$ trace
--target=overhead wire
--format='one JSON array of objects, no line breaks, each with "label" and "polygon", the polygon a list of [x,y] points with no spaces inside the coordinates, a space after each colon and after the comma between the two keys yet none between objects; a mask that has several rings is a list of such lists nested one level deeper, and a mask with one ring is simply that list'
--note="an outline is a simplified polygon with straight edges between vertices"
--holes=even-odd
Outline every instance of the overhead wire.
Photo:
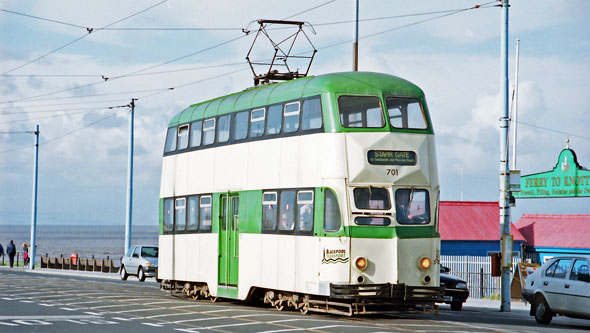
[{"label": "overhead wire", "polygon": [[115,106],[117,107],[95,108],[90,109],[86,109],[83,111],[79,111],[75,112],[63,113],[46,116],[37,117],[24,119],[20,119],[8,121],[0,122],[0,124],[8,124],[12,123],[25,122],[35,120],[63,117],[68,116],[87,113],[106,110],[114,109],[122,107],[127,107],[125,106]]},{"label": "overhead wire", "polygon": [[91,28],[87,28],[87,34],[77,38],[61,46],[38,57],[25,63],[11,69],[2,73],[2,75],[9,73],[26,66],[30,64],[38,61],[60,50],[77,42],[82,39],[86,38],[88,36],[94,31],[99,31],[126,20],[143,13],[168,1],[164,0],[160,2],[147,8],[126,17],[118,20],[107,25],[103,27],[95,29]]}]

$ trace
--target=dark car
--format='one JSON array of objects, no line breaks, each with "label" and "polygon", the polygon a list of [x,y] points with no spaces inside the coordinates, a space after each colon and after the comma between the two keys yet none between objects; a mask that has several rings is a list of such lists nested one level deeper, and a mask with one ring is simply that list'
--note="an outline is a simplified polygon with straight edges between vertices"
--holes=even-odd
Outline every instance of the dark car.
[{"label": "dark car", "polygon": [[450,274],[450,269],[447,267],[441,266],[440,273],[440,286],[445,287],[444,300],[445,304],[450,304],[452,310],[457,311],[462,310],[462,305],[467,299],[469,295],[469,291],[467,287],[466,281],[454,275]]}]

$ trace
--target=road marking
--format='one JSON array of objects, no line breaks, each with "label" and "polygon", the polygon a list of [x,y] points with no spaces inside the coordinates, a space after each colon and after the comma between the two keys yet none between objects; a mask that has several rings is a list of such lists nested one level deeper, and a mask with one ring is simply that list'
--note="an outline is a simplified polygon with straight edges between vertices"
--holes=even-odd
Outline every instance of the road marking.
[{"label": "road marking", "polygon": [[219,310],[214,310],[199,312],[204,314],[207,313],[212,313],[223,312],[234,311],[234,309],[223,309]]},{"label": "road marking", "polygon": [[25,316],[18,315],[14,316],[0,316],[0,321],[5,320],[56,320],[77,319],[95,319],[99,318],[95,315],[45,315],[29,316]]},{"label": "road marking", "polygon": [[262,322],[248,322],[246,323],[230,324],[214,326],[205,327],[204,329],[210,329],[228,327],[232,327],[243,326],[261,324],[265,324]]},{"label": "road marking", "polygon": [[84,322],[71,319],[69,319],[65,320],[65,321],[74,323],[83,325],[87,325],[88,324]]},{"label": "road marking", "polygon": [[178,313],[164,314],[149,316],[144,317],[142,318],[149,319],[164,317],[177,316],[190,315],[194,315],[197,313],[193,312],[187,312],[183,313]]},{"label": "road marking", "polygon": [[19,326],[18,324],[8,323],[0,322],[0,325],[13,326]]},{"label": "road marking", "polygon": [[289,329],[282,329],[278,330],[264,331],[259,333],[273,333],[284,332],[301,331],[306,330],[302,328],[295,329],[291,328],[287,328]]},{"label": "road marking", "polygon": [[150,308],[142,309],[126,310],[122,311],[112,312],[110,313],[128,313],[133,312],[148,311],[152,311],[166,309],[165,307],[160,307],[158,308]]},{"label": "road marking", "polygon": [[201,318],[193,319],[181,320],[169,322],[166,322],[170,324],[175,324],[188,322],[197,321],[218,320],[223,319],[229,319],[229,317],[211,317],[209,318]]},{"label": "road marking", "polygon": [[163,327],[163,325],[162,324],[150,323],[142,323],[143,325],[147,325],[155,327]]},{"label": "road marking", "polygon": [[61,307],[60,309],[68,311],[75,311],[81,309],[85,309],[83,308],[73,308]]},{"label": "road marking", "polygon": [[285,322],[295,321],[299,321],[301,319],[297,318],[292,318],[294,319],[288,319],[278,320],[266,322],[264,323],[271,324]]},{"label": "road marking", "polygon": [[18,302],[27,303],[35,303],[35,301],[29,300],[21,300]]},{"label": "road marking", "polygon": [[119,307],[130,307],[136,305],[141,305],[139,304],[117,304],[113,305],[108,305],[93,307],[88,308],[91,309],[98,309],[102,308]]},{"label": "road marking", "polygon": [[144,319],[145,317],[129,318],[116,317],[112,317],[112,319],[123,321],[130,321],[140,319]]}]

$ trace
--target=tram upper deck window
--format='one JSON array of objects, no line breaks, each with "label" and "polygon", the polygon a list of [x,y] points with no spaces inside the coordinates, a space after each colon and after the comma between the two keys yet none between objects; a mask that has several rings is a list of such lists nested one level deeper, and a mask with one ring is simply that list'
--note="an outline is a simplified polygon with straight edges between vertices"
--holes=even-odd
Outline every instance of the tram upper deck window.
[{"label": "tram upper deck window", "polygon": [[396,210],[396,218],[399,224],[426,224],[430,223],[430,208],[428,191],[421,189],[399,189],[395,192]]},{"label": "tram upper deck window", "polygon": [[186,224],[186,199],[184,198],[180,198],[175,200],[175,219],[176,223],[175,230],[180,231],[181,231],[185,230]]},{"label": "tram upper deck window", "polygon": [[348,128],[381,128],[385,125],[383,115],[379,98],[371,96],[339,96],[338,102],[341,125]]},{"label": "tram upper deck window", "polygon": [[378,188],[370,187],[368,188],[355,188],[353,192],[354,196],[355,205],[357,209],[376,210],[387,210],[391,209],[391,204],[388,190],[384,188]]},{"label": "tram upper deck window", "polygon": [[421,129],[427,129],[427,124],[425,116],[419,100],[411,98],[387,97],[386,102],[388,111],[388,115],[391,126],[398,128]]},{"label": "tram upper deck window", "polygon": [[277,224],[277,216],[278,208],[277,204],[278,200],[277,196],[278,196],[277,192],[263,192],[263,199],[262,203],[263,207],[263,211],[262,230],[271,231],[276,230]]},{"label": "tram upper deck window", "polygon": [[264,132],[265,118],[265,108],[258,108],[260,109],[256,109],[252,110],[250,120],[250,137],[257,137],[262,136]]},{"label": "tram upper deck window", "polygon": [[189,139],[189,126],[187,125],[183,125],[178,128],[178,134],[177,149],[180,150],[185,149],[188,147]]},{"label": "tram upper deck window", "polygon": [[243,111],[237,113],[233,119],[234,121],[232,127],[233,131],[232,140],[241,140],[246,138],[248,133],[248,120],[250,115],[249,111]]},{"label": "tram upper deck window", "polygon": [[164,152],[171,152],[176,150],[177,142],[177,129],[176,127],[168,128]]},{"label": "tram upper deck window", "polygon": [[196,147],[201,145],[202,124],[202,120],[197,120],[199,121],[196,121],[191,124],[190,145],[192,147]]},{"label": "tram upper deck window", "polygon": [[273,105],[268,108],[268,117],[266,127],[266,134],[269,135],[276,134],[280,133],[281,129],[282,121],[282,105]]},{"label": "tram upper deck window", "polygon": [[226,142],[229,140],[230,130],[230,115],[228,114],[226,115],[221,116],[218,118],[217,127],[217,142]]},{"label": "tram upper deck window", "polygon": [[287,103],[284,108],[284,127],[283,132],[288,133],[297,131],[299,129],[300,107],[300,102],[294,102],[292,103]]},{"label": "tram upper deck window", "polygon": [[320,98],[311,98],[303,101],[302,110],[302,129],[305,130],[313,129],[317,129],[321,128],[323,123],[322,120],[321,106],[321,102]]},{"label": "tram upper deck window", "polygon": [[211,118],[206,120],[205,120],[203,124],[203,143],[204,145],[208,145],[214,143],[215,135],[215,118]]},{"label": "tram upper deck window", "polygon": [[171,199],[166,199],[164,200],[163,211],[163,230],[168,232],[173,230],[174,224],[174,199],[170,198]]}]

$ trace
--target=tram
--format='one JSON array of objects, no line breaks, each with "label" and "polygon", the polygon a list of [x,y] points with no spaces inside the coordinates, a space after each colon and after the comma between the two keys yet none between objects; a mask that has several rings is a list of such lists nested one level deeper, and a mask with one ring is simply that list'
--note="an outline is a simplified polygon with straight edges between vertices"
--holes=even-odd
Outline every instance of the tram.
[{"label": "tram", "polygon": [[434,305],[443,298],[443,290],[439,287],[440,241],[438,230],[439,189],[433,129],[423,91],[412,83],[391,75],[367,72],[344,72],[307,77],[257,87],[190,106],[175,116],[169,124],[164,148],[159,206],[159,258],[158,279],[162,279],[162,288],[192,296],[241,300],[257,298],[280,309],[291,307],[303,311],[327,312],[347,315],[384,312],[392,309]]}]

